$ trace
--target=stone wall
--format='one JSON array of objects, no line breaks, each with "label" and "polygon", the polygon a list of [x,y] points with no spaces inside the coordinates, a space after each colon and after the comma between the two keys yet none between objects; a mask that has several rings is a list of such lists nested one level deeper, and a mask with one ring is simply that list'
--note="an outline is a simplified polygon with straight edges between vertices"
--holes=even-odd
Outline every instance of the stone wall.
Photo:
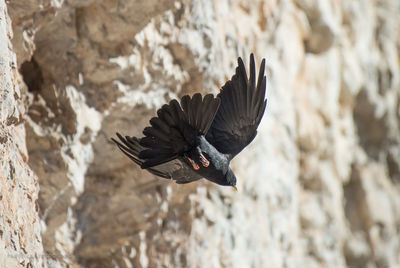
[{"label": "stone wall", "polygon": [[[397,0],[363,0],[355,1],[293,0],[173,1],[21,0],[7,2],[9,18],[1,3],[1,137],[1,203],[2,217],[0,236],[6,250],[0,253],[0,261],[54,267],[76,266],[89,267],[395,267],[400,266],[400,9]],[[247,61],[251,52],[255,52],[257,64],[266,57],[268,79],[267,90],[268,106],[255,141],[231,163],[239,179],[239,193],[204,181],[181,186],[155,177],[137,167],[121,154],[110,140],[116,131],[132,136],[139,135],[159,106],[171,99],[196,92],[217,93],[221,85],[233,75],[237,57],[241,56]],[[14,34],[10,45],[10,17]]]}]

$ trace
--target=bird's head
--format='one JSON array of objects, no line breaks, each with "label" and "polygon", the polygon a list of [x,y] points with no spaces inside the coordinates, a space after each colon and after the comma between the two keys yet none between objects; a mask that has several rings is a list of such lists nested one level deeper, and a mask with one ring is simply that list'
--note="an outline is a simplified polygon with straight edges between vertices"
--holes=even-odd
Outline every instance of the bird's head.
[{"label": "bird's head", "polygon": [[222,186],[229,186],[233,187],[237,192],[238,190],[238,189],[236,185],[237,180],[235,175],[232,170],[228,167],[228,169],[226,173],[225,174],[221,174],[217,176],[208,177],[207,179]]},{"label": "bird's head", "polygon": [[238,189],[236,185],[237,181],[235,174],[233,173],[232,169],[228,168],[227,173],[225,175],[225,179],[227,183],[228,186],[232,186],[237,192],[238,190]]}]

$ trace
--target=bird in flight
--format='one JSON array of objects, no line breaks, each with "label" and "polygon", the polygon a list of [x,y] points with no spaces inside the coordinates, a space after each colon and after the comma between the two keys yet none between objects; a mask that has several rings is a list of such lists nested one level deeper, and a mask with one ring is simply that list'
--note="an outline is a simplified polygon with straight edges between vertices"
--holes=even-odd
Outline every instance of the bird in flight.
[{"label": "bird in flight", "polygon": [[183,96],[179,102],[175,99],[164,105],[157,112],[157,116],[150,119],[150,125],[143,130],[144,137],[140,138],[135,137],[123,136],[117,133],[118,140],[111,138],[123,153],[142,168],[159,177],[175,180],[179,184],[189,183],[203,178],[223,186],[233,186],[237,192],[237,179],[229,165],[231,160],[249,144],[256,137],[257,129],[265,110],[267,101],[265,97],[266,86],[265,65],[265,59],[262,60],[256,85],[256,72],[254,55],[250,54],[250,75],[248,79],[243,61],[239,56],[236,71],[231,80],[227,81],[215,98],[213,94],[208,94],[203,97],[199,92],[191,96],[187,95]]}]

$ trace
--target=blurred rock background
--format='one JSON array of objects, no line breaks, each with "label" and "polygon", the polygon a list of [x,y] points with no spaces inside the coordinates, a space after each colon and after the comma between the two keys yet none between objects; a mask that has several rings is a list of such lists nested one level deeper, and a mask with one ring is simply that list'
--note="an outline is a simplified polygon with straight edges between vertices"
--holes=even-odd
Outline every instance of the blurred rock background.
[{"label": "blurred rock background", "polygon": [[[1,109],[0,136],[0,267],[185,267],[400,267],[400,2],[395,0],[326,1],[322,0],[280,0],[182,1],[14,0],[0,3],[0,79]],[[138,135],[159,106],[171,99],[196,92],[216,94],[223,83],[233,75],[238,55],[247,61],[251,52],[255,53],[258,65],[264,56],[267,61],[267,109],[254,142],[232,162],[239,179],[239,193],[204,181],[179,186],[140,170],[109,141],[116,131],[129,135]]]}]

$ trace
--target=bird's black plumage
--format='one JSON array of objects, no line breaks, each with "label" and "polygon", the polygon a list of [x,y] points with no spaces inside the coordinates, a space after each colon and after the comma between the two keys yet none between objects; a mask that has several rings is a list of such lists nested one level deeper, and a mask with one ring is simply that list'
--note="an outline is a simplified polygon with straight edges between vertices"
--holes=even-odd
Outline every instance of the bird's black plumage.
[{"label": "bird's black plumage", "polygon": [[123,137],[117,133],[119,140],[111,139],[117,144],[121,151],[137,164],[152,173],[163,178],[172,179],[181,184],[204,178],[221,185],[236,186],[236,178],[229,166],[230,160],[246,147],[256,136],[258,126],[264,113],[266,105],[265,92],[266,87],[265,62],[263,58],[256,83],[256,75],[254,55],[250,55],[250,75],[248,79],[242,58],[238,57],[238,66],[234,75],[222,88],[216,98],[211,93],[203,97],[198,92],[191,97],[187,95],[183,96],[179,104],[176,99],[160,108],[157,112],[157,117],[153,117],[150,121],[150,126],[143,130],[144,137],[139,139],[135,137]]}]

